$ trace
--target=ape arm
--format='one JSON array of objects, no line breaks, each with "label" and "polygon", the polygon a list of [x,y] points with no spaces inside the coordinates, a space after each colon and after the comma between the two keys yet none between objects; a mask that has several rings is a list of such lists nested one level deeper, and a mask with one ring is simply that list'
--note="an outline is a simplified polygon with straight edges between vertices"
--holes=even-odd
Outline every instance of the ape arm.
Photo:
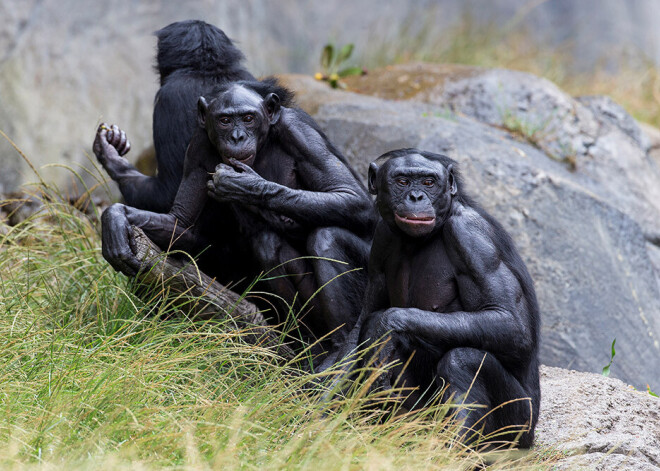
[{"label": "ape arm", "polygon": [[251,168],[236,161],[232,164],[242,172],[239,172],[226,165],[218,166],[213,185],[209,185],[209,189],[216,198],[223,201],[232,201],[255,206],[282,214],[300,223],[316,227],[323,226],[335,226],[346,227],[354,231],[357,220],[365,227],[365,233],[373,227],[374,216],[370,197],[345,163],[338,157],[325,137],[311,124],[310,120],[302,111],[283,107],[280,119],[271,128],[274,140],[295,160],[297,173],[303,189],[294,189],[262,178]]},{"label": "ape arm", "polygon": [[129,276],[135,275],[141,267],[141,261],[136,258],[131,248],[131,226],[140,227],[151,240],[164,250],[177,249],[193,252],[198,244],[198,237],[192,228],[207,201],[206,182],[209,177],[208,165],[202,163],[213,158],[208,141],[203,133],[197,133],[190,144],[184,166],[184,175],[171,211],[165,214],[142,210],[121,204],[114,204],[105,211],[102,218],[102,243],[104,257],[114,268]]},{"label": "ape arm", "polygon": [[412,308],[391,308],[383,314],[382,327],[399,334],[412,345],[419,344],[441,354],[455,347],[471,347],[488,351],[503,359],[519,359],[534,348],[533,335],[529,311],[520,282],[501,257],[492,237],[494,228],[474,210],[455,203],[456,208],[444,226],[443,235],[450,258],[455,269],[459,297],[464,310],[450,313],[438,313]]}]

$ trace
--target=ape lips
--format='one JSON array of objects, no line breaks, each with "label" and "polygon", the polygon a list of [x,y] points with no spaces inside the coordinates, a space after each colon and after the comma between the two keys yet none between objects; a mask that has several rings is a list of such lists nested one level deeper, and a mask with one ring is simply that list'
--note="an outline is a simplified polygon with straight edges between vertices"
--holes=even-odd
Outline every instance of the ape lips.
[{"label": "ape lips", "polygon": [[423,226],[435,224],[435,216],[419,216],[415,215],[409,216],[403,216],[395,213],[395,219],[398,224],[403,224],[416,226],[417,225]]}]

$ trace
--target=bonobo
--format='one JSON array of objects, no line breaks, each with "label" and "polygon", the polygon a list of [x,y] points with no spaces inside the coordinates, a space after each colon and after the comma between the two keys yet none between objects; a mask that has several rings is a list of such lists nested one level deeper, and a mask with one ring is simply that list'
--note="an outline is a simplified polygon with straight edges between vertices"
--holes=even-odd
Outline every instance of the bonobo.
[{"label": "bonobo", "polygon": [[359,345],[371,345],[390,334],[390,339],[376,356],[378,362],[400,360],[400,364],[409,363],[405,369],[398,366],[379,379],[386,390],[398,378],[397,386],[414,388],[404,401],[404,407],[420,407],[436,392],[447,386],[443,399],[466,404],[482,404],[485,408],[460,408],[457,412],[466,442],[472,442],[481,428],[485,436],[496,434],[495,440],[517,441],[522,448],[532,445],[540,398],[538,363],[539,310],[532,281],[510,237],[499,223],[466,195],[454,161],[447,157],[414,149],[402,149],[385,154],[369,167],[369,191],[376,195],[377,208],[382,218],[377,225],[369,262],[369,279],[363,311],[340,355],[345,356]]},{"label": "bonobo", "polygon": [[[117,182],[125,202],[130,206],[158,212],[166,212],[170,209],[181,180],[186,149],[196,127],[196,104],[199,96],[208,94],[220,84],[234,81],[255,79],[242,65],[243,55],[233,44],[223,31],[202,21],[190,20],[173,23],[155,33],[158,39],[156,68],[160,76],[160,88],[156,94],[153,115],[153,138],[158,170],[156,177],[146,176],[139,171],[122,156],[131,149],[128,141],[119,147],[117,156],[96,152],[97,158],[113,180]],[[115,127],[108,130],[112,134],[119,133],[119,129]]]},{"label": "bonobo", "polygon": [[[200,260],[203,270],[223,283],[242,278],[252,279],[261,272],[270,270],[263,289],[275,294],[289,305],[305,306],[309,313],[301,320],[312,339],[336,329],[331,342],[340,342],[358,317],[367,274],[356,269],[366,266],[370,241],[376,218],[368,192],[354,172],[309,116],[301,110],[290,106],[292,94],[271,79],[261,81],[241,81],[221,86],[211,96],[198,98],[198,127],[187,150],[182,180],[170,213],[157,214],[117,203],[103,213],[103,255],[116,269],[132,276],[141,265],[131,250],[130,225],[139,226],[159,247],[181,249],[193,254],[204,251]],[[95,144],[101,153],[112,157],[122,151],[124,139],[121,131],[106,132],[99,130]]]}]

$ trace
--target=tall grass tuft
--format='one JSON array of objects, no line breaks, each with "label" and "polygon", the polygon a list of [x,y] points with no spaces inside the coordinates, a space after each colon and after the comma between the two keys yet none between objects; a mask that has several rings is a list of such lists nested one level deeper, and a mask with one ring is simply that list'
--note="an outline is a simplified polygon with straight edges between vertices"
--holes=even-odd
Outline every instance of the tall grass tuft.
[{"label": "tall grass tuft", "polygon": [[42,181],[31,190],[44,204],[38,212],[13,227],[1,222],[0,254],[0,469],[185,469],[472,469],[488,460],[494,469],[542,469],[554,459],[539,452],[502,456],[498,461],[460,445],[449,406],[437,405],[421,413],[396,416],[368,406],[376,397],[363,386],[331,404],[321,404],[309,386],[315,377],[286,362],[267,349],[245,343],[228,322],[191,320],[181,313],[176,300],[142,301],[131,281],[113,271],[102,258],[97,223],[69,204],[68,199]]}]

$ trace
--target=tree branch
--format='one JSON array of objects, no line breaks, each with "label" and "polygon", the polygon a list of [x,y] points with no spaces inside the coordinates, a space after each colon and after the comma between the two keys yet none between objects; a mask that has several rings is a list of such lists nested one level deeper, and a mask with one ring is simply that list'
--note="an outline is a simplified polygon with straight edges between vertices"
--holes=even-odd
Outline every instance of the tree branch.
[{"label": "tree branch", "polygon": [[238,328],[244,330],[244,338],[250,343],[276,348],[277,352],[287,360],[296,356],[288,345],[282,343],[281,334],[270,327],[256,306],[202,272],[191,260],[187,261],[164,253],[151,241],[141,229],[133,226],[133,248],[138,259],[143,261],[144,268],[138,275],[141,282],[150,285],[160,285],[171,293],[190,299],[183,307],[192,319],[221,319],[230,318]]}]

